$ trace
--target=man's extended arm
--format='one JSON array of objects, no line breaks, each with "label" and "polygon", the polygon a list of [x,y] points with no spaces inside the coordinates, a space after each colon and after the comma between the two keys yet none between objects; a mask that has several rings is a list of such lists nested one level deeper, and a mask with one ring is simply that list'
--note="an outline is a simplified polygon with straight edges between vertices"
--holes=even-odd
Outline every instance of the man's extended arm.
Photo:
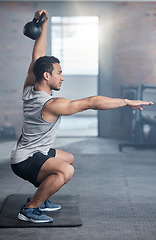
[{"label": "man's extended arm", "polygon": [[117,108],[127,106],[133,109],[136,109],[143,110],[141,106],[142,105],[150,105],[154,104],[151,102],[136,100],[132,100],[116,98],[112,98],[101,96],[94,96],[86,98],[83,99],[70,101],[70,100],[63,98],[56,98],[52,101],[49,101],[46,105],[44,109],[46,112],[55,116],[64,115],[70,115],[83,111],[90,109],[97,110],[105,110]]},{"label": "man's extended arm", "polygon": [[42,32],[39,38],[35,41],[32,54],[32,60],[29,67],[28,72],[28,74],[24,84],[24,88],[35,83],[35,77],[33,73],[33,67],[36,60],[40,57],[45,56],[46,48],[46,36],[47,26],[48,14],[46,10],[40,10],[36,12],[34,18],[39,19],[39,18],[43,11],[45,12],[46,16],[46,18],[42,26]]}]

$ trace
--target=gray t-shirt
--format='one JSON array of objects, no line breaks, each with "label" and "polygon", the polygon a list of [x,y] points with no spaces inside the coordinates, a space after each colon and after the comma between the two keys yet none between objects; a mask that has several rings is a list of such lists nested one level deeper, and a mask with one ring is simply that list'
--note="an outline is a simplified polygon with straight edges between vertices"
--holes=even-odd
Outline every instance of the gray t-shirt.
[{"label": "gray t-shirt", "polygon": [[11,164],[15,164],[23,161],[37,152],[42,152],[43,154],[47,154],[50,148],[52,148],[57,135],[61,119],[60,115],[54,122],[50,123],[44,120],[42,116],[42,112],[43,108],[47,102],[53,99],[51,95],[44,91],[34,91],[34,86],[29,86],[27,87],[26,87],[23,93],[23,115],[24,121],[22,130],[22,134],[20,140],[17,142],[12,151],[11,158]]}]

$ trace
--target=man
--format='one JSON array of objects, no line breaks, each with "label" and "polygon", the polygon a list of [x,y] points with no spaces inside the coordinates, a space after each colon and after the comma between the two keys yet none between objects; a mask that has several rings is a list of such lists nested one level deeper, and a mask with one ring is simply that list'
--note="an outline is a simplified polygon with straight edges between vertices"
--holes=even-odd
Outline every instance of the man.
[{"label": "man", "polygon": [[32,183],[37,189],[32,198],[28,198],[26,204],[22,207],[17,217],[21,220],[35,222],[50,222],[54,220],[42,212],[46,211],[52,211],[60,209],[60,205],[53,204],[47,199],[55,193],[65,184],[71,179],[74,173],[74,169],[72,165],[74,159],[72,154],[56,149],[51,148],[57,135],[61,115],[71,115],[88,109],[101,110],[113,109],[125,106],[128,106],[134,109],[142,110],[141,105],[150,105],[154,103],[149,102],[134,100],[111,98],[100,96],[94,96],[78,100],[71,101],[64,98],[53,98],[51,94],[51,89],[59,91],[64,80],[59,60],[54,57],[49,57],[45,56],[46,46],[46,35],[48,15],[46,10],[36,11],[34,18],[38,19],[41,14],[44,11],[46,15],[46,19],[42,26],[42,32],[39,38],[35,42],[32,55],[32,60],[29,68],[27,77],[25,81],[23,93],[23,109],[24,121],[22,130],[22,134],[12,152],[11,161],[11,165],[14,172],[20,177]]}]

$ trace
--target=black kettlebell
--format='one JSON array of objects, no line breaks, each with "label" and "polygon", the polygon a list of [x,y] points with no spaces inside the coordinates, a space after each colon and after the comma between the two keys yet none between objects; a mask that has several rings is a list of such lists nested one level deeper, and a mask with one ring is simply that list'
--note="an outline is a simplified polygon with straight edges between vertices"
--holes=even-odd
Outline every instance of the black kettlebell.
[{"label": "black kettlebell", "polygon": [[42,30],[42,28],[41,27],[45,20],[46,16],[47,15],[43,12],[39,18],[40,19],[35,19],[34,17],[33,21],[29,22],[24,26],[23,31],[24,35],[34,40],[38,39],[41,34]]}]

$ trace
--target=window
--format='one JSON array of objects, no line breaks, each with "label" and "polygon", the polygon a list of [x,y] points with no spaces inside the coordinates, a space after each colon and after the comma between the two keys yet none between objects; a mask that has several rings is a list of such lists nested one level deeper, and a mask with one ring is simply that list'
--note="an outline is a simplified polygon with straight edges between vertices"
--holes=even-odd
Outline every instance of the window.
[{"label": "window", "polygon": [[51,20],[52,25],[51,34],[51,55],[58,57],[61,62],[62,69],[64,74],[69,75],[98,75],[98,17],[96,16],[89,17],[85,16],[86,17],[52,17]]}]

